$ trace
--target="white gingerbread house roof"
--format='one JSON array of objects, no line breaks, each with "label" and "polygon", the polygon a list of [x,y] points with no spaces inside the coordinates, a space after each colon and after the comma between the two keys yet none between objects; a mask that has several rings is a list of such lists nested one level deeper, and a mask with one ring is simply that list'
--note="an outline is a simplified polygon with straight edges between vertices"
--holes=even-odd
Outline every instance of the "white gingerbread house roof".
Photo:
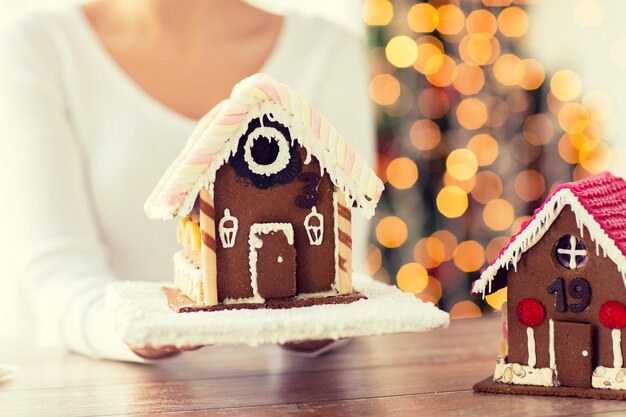
[{"label": "white gingerbread house roof", "polygon": [[363,208],[367,217],[372,215],[384,187],[383,183],[325,118],[289,87],[264,74],[257,74],[243,80],[233,88],[230,98],[220,103],[201,119],[181,153],[167,170],[145,203],[144,209],[149,217],[155,219],[169,219],[179,215],[187,215],[191,210],[200,190],[206,187],[212,192],[217,170],[232,157],[237,150],[239,139],[245,132],[249,121],[268,113],[290,129],[292,137],[308,152],[306,164],[313,155],[319,161],[322,172],[327,172],[333,182],[344,194],[349,204]]}]

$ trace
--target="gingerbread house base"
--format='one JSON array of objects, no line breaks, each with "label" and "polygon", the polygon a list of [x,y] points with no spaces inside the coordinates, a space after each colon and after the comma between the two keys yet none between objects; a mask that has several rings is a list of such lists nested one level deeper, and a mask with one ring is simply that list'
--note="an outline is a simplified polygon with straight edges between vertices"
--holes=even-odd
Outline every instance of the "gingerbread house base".
[{"label": "gingerbread house base", "polygon": [[182,293],[179,289],[170,287],[163,287],[162,289],[167,298],[168,305],[174,311],[178,313],[246,309],[284,309],[331,304],[346,304],[368,298],[361,293],[354,291],[352,293],[325,297],[294,297],[274,299],[269,299],[262,303],[242,303],[220,304],[209,306],[199,305]]},{"label": "gingerbread house base", "polygon": [[522,385],[508,384],[493,381],[493,376],[491,376],[478,383],[473,386],[473,390],[477,392],[500,394],[535,395],[546,396],[573,397],[599,399],[626,400],[626,390],[620,390],[565,387],[549,387]]},{"label": "gingerbread house base", "polygon": [[114,283],[108,286],[106,298],[107,306],[115,314],[115,328],[121,339],[129,345],[140,347],[148,345],[157,346],[238,345],[284,344],[288,342],[347,338],[397,333],[422,331],[448,326],[449,314],[440,310],[431,303],[423,302],[412,294],[403,292],[396,287],[380,283],[365,275],[353,274],[353,285],[355,290],[367,297],[348,304],[331,304],[283,309],[244,309],[180,314],[171,309],[163,292],[163,283],[131,281]]}]

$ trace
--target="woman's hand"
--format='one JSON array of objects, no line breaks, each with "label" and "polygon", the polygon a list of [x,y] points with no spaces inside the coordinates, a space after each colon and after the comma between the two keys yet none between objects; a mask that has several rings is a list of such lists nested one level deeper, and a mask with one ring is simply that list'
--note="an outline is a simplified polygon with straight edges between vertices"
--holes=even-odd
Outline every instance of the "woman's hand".
[{"label": "woman's hand", "polygon": [[204,346],[185,346],[181,347],[171,346],[155,346],[147,345],[149,346],[138,347],[130,346],[130,349],[136,354],[141,357],[145,359],[154,360],[163,359],[175,356],[183,352],[187,351],[191,351],[198,350]]}]

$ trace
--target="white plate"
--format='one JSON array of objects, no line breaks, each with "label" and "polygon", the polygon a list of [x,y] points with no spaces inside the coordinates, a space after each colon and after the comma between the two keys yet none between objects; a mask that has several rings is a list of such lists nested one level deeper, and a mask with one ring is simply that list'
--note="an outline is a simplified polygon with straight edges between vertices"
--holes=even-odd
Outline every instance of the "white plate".
[{"label": "white plate", "polygon": [[184,346],[207,345],[248,345],[253,346],[307,340],[335,339],[396,333],[422,331],[447,326],[449,322],[449,315],[430,303],[425,303],[411,294],[403,292],[396,287],[380,283],[365,275],[353,274],[353,287],[369,298],[348,304],[322,305],[289,309],[230,310],[188,313],[176,313],[170,309],[161,288],[173,284],[135,281],[127,281],[110,284],[107,290],[107,306],[115,315],[116,330],[121,339],[128,344],[139,347],[148,345],[159,346],[165,345]]}]

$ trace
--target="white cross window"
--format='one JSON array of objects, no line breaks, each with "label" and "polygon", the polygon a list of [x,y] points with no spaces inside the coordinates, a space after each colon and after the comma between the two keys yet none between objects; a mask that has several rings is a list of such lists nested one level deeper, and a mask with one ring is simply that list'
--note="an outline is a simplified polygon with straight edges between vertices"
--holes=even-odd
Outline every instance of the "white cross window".
[{"label": "white cross window", "polygon": [[588,252],[584,243],[582,240],[572,235],[565,235],[558,240],[556,247],[556,258],[560,265],[569,269],[577,269],[582,267],[586,263],[588,256]]}]

